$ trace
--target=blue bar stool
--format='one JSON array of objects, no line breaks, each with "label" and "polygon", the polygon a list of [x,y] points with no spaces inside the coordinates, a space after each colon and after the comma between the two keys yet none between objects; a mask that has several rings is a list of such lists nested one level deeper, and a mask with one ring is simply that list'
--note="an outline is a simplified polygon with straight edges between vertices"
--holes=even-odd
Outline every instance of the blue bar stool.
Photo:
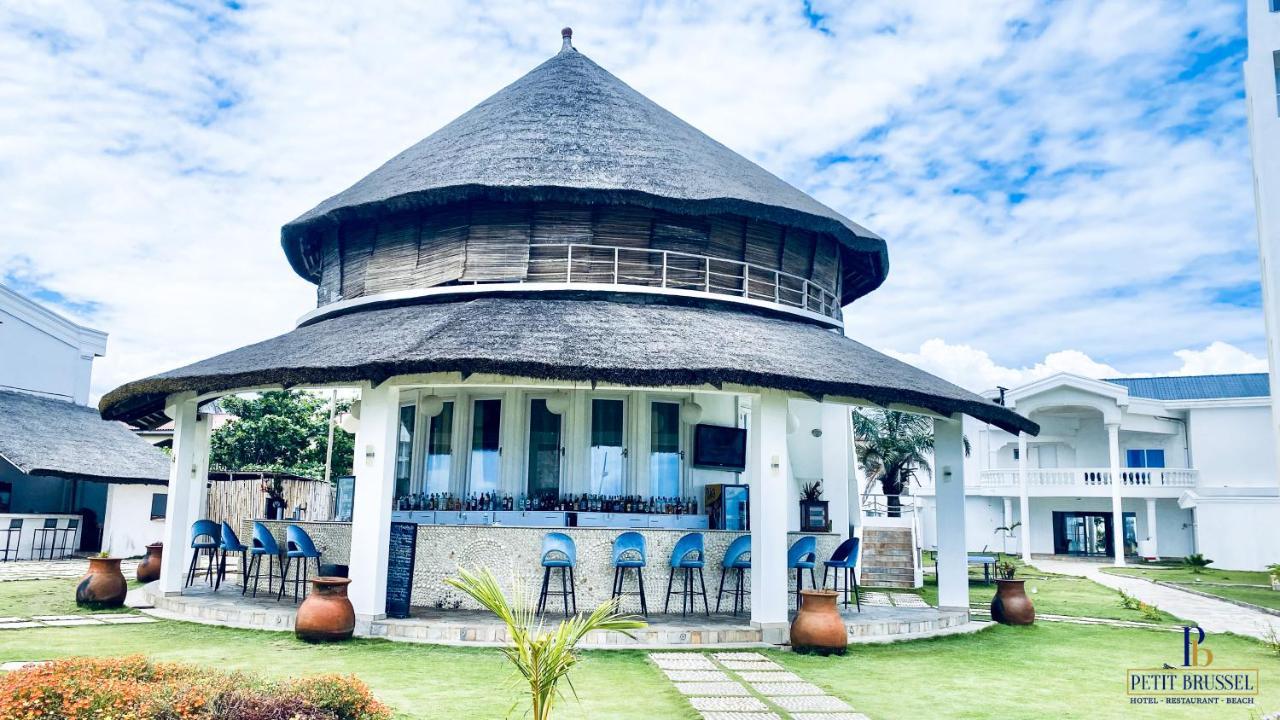
[{"label": "blue bar stool", "polygon": [[79,530],[80,518],[69,519],[65,527],[58,530],[57,541],[58,545],[57,552],[58,557],[65,559],[73,554],[77,548],[73,545],[67,547],[74,542],[77,530]]},{"label": "blue bar stool", "polygon": [[[570,614],[570,601],[572,600],[573,613],[576,613],[576,597],[574,583],[574,570],[576,563],[576,546],[572,538],[563,533],[553,532],[544,536],[541,557],[541,565],[545,568],[538,608],[540,614],[544,611],[548,595],[562,596],[564,604],[564,613],[567,618]],[[548,590],[552,569],[560,569],[561,588],[559,592]]]},{"label": "blue bar stool", "polygon": [[45,551],[48,550],[49,554],[48,559],[53,559],[53,555],[56,545],[58,529],[57,525],[59,521],[55,518],[45,518],[41,527],[37,528],[33,531],[32,546],[32,559],[45,559]]},{"label": "blue bar stool", "polygon": [[[623,595],[639,595],[642,614],[647,618],[647,602],[644,589],[643,569],[646,565],[646,544],[644,538],[640,533],[632,531],[620,534],[614,541],[612,556],[614,575],[612,597],[617,599]],[[635,570],[639,592],[633,593],[623,593],[623,587],[627,570]]]},{"label": "blue bar stool", "polygon": [[806,568],[809,572],[811,588],[817,587],[814,575],[814,569],[816,565],[816,539],[812,536],[804,536],[797,540],[788,550],[788,569],[796,569],[796,586],[795,591],[797,609],[801,603],[802,574]]},{"label": "blue bar stool", "polygon": [[860,542],[857,537],[851,537],[840,544],[835,551],[830,559],[824,562],[824,576],[823,587],[826,588],[828,572],[834,570],[834,583],[832,589],[840,591],[840,577],[842,570],[845,580],[843,604],[849,606],[849,592],[851,583],[858,610],[860,612],[860,596],[856,571]]},{"label": "blue bar stool", "polygon": [[203,555],[207,557],[205,572],[206,581],[212,583],[212,578],[217,562],[216,554],[220,543],[220,526],[211,520],[201,519],[192,524],[190,536],[190,546],[193,550],[192,556],[187,575],[185,587],[190,587],[193,583],[198,567],[199,558]]},{"label": "blue bar stool", "polygon": [[664,613],[668,612],[674,577],[678,571],[684,571],[684,584],[682,590],[676,590],[675,594],[682,594],[682,618],[689,612],[696,612],[696,589],[693,584],[693,571],[697,571],[705,613],[709,616],[709,609],[703,576],[704,556],[704,541],[702,533],[688,533],[678,540],[673,550],[670,561],[670,571]]},{"label": "blue bar stool", "polygon": [[246,581],[245,577],[246,573],[248,547],[241,543],[231,526],[225,520],[221,524],[221,538],[219,550],[220,554],[217,575],[215,579],[215,590],[219,589],[221,582],[226,578],[226,561],[228,553],[238,553],[240,556],[239,573],[241,577],[242,588]]},{"label": "blue bar stool", "polygon": [[0,553],[0,561],[17,560],[21,539],[21,533],[23,525],[23,518],[10,519],[8,528],[3,530],[5,537],[5,544],[2,553]]},{"label": "blue bar stool", "polygon": [[273,570],[274,562],[280,558],[281,552],[277,542],[269,530],[259,522],[254,522],[253,529],[252,545],[248,550],[250,558],[249,572],[244,577],[243,595],[248,588],[248,574],[253,575],[253,592],[252,597],[256,597],[261,570],[261,559],[265,556],[268,560],[268,577],[269,587],[272,580],[277,577]]},{"label": "blue bar stool", "polygon": [[[733,615],[737,616],[743,609],[744,604],[743,599],[746,593],[744,578],[745,571],[751,567],[751,535],[744,535],[735,539],[728,548],[722,561],[722,571],[717,599],[717,613],[719,613],[721,601],[726,592],[734,597]],[[736,574],[732,585],[727,592],[724,587],[726,578],[731,572]]]},{"label": "blue bar stool", "polygon": [[[309,535],[299,526],[291,524],[286,529],[286,547],[279,594],[277,599],[282,599],[290,568],[293,567],[293,594],[294,602],[298,602],[299,588],[299,582],[303,587],[303,597],[307,596],[308,560],[314,559],[317,569],[317,575],[320,574],[320,554]],[[292,565],[295,559],[300,563],[296,566]]]}]

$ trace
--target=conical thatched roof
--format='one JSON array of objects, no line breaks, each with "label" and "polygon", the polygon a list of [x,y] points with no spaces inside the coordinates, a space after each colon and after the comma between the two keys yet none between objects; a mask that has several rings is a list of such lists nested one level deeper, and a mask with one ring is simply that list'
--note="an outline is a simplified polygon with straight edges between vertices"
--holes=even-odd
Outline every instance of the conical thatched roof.
[{"label": "conical thatched roof", "polygon": [[696,215],[728,213],[834,235],[855,258],[846,267],[866,268],[857,280],[859,296],[881,285],[889,267],[884,240],[694,128],[619,80],[567,43],[560,53],[360,180],[282,228],[282,244],[296,272],[314,281],[302,266],[299,245],[308,230],[332,221],[478,198],[506,200],[559,200],[589,204],[625,203]]}]

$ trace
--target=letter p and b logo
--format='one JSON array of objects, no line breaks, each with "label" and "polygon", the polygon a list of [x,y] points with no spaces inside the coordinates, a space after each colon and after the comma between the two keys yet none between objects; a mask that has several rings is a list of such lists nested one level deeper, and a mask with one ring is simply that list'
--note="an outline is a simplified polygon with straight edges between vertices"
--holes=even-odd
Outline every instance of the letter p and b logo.
[{"label": "letter p and b logo", "polygon": [[1205,631],[1201,628],[1184,626],[1184,667],[1207,666],[1212,664],[1214,655],[1211,650],[1201,647],[1201,643],[1205,640]]}]

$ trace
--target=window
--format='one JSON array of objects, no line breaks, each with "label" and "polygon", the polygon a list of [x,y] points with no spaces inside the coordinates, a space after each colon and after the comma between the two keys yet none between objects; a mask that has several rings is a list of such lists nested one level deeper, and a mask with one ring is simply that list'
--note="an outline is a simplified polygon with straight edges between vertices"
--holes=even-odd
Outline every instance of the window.
[{"label": "window", "polygon": [[395,472],[395,497],[401,497],[409,494],[412,462],[413,437],[416,414],[416,405],[405,405],[400,407],[397,435]]},{"label": "window", "polygon": [[153,493],[151,497],[151,502],[150,519],[153,520],[165,519],[167,507],[167,493]]},{"label": "window", "polygon": [[474,401],[472,408],[472,426],[468,492],[473,493],[496,491],[499,485],[501,448],[500,441],[501,413],[501,399],[480,399]]},{"label": "window", "polygon": [[1280,12],[1280,0],[1269,0],[1269,8],[1271,12]]},{"label": "window", "polygon": [[444,401],[440,413],[429,420],[429,431],[426,454],[424,486],[423,492],[432,494],[449,492],[452,467],[452,452],[454,401]]},{"label": "window", "polygon": [[561,443],[561,416],[554,413],[548,408],[546,399],[536,398],[530,400],[528,427],[528,491],[530,495],[538,497],[560,497],[561,460],[562,456]]},{"label": "window", "polygon": [[591,460],[591,494],[618,495],[624,494],[624,472],[626,452],[624,445],[624,401],[619,399],[598,399],[591,400],[591,426],[590,430]]},{"label": "window", "polygon": [[1165,464],[1164,449],[1128,449],[1126,452],[1126,466],[1130,468],[1164,468]]},{"label": "window", "polygon": [[649,493],[657,497],[677,497],[681,492],[682,453],[680,452],[679,417],[680,404],[673,402],[654,402],[651,406],[650,446],[649,465]]},{"label": "window", "polygon": [[[1277,98],[1277,113],[1280,114],[1280,50],[1273,52],[1273,60],[1275,83]],[[1273,0],[1273,3],[1280,2],[1280,0]]]},{"label": "window", "polygon": [[12,490],[12,484],[5,482],[0,482],[0,512],[11,512]]}]

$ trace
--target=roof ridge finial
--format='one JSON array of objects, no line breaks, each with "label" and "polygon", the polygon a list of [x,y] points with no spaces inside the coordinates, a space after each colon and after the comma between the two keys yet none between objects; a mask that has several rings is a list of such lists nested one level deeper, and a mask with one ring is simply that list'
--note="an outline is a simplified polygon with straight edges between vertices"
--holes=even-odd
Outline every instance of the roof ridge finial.
[{"label": "roof ridge finial", "polygon": [[560,52],[575,51],[575,49],[572,44],[572,39],[573,31],[571,27],[565,27],[561,30],[562,40],[562,47]]}]

